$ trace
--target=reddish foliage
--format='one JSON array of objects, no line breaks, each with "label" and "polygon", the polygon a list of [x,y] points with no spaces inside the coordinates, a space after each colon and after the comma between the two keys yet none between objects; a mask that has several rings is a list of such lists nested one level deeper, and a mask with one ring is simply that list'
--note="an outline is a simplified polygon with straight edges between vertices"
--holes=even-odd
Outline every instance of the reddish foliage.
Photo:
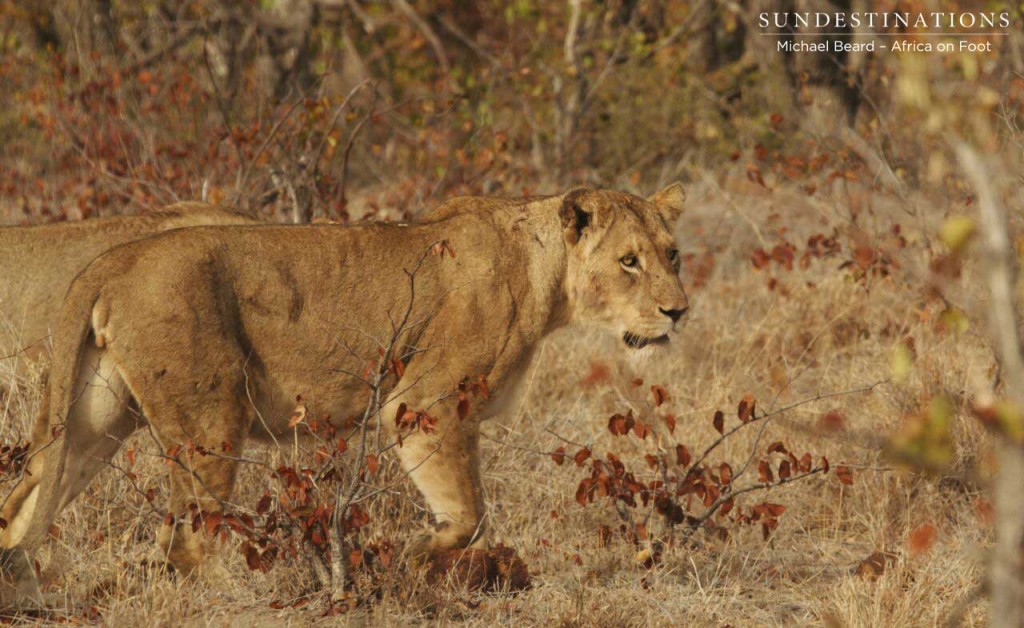
[{"label": "reddish foliage", "polygon": [[929,522],[925,522],[913,530],[909,536],[908,544],[911,554],[921,554],[928,551],[934,543],[937,536],[937,531],[934,525]]},{"label": "reddish foliage", "polygon": [[527,567],[512,548],[499,547],[489,550],[449,550],[433,555],[427,575],[427,581],[435,584],[450,581],[457,586],[484,592],[495,591],[517,592],[531,588],[531,580]]}]

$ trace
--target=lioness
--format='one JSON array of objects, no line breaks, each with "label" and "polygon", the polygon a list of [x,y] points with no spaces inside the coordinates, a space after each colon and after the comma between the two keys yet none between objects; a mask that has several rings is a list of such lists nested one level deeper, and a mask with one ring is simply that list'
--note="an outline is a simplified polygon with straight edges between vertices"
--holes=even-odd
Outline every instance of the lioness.
[{"label": "lioness", "polygon": [[[293,433],[288,424],[296,395],[339,423],[349,423],[367,407],[368,390],[359,376],[397,327],[401,331],[396,355],[405,359],[404,372],[386,381],[381,427],[394,433],[399,406],[426,411],[437,420],[435,432],[415,431],[395,451],[434,515],[436,528],[423,550],[485,546],[487,537],[477,451],[479,420],[492,415],[542,337],[567,323],[593,324],[612,330],[631,349],[665,344],[688,307],[670,227],[682,209],[684,193],[677,183],[647,199],[609,190],[576,190],[560,196],[519,202],[461,199],[435,221],[416,225],[203,227],[166,233],[119,247],[97,258],[72,284],[61,312],[54,343],[48,421],[37,426],[29,472],[3,506],[2,516],[9,522],[0,539],[6,581],[30,596],[38,594],[26,551],[42,543],[56,514],[84,488],[141,422],[125,400],[137,405],[166,449],[193,444],[206,450],[241,452],[246,438]],[[194,455],[172,468],[170,512],[182,515],[193,502],[204,511],[219,511],[231,494],[238,464],[234,456]],[[160,528],[159,541],[175,569],[191,574],[213,550],[211,539],[179,519]],[[493,393],[461,420],[454,388],[466,377],[484,376]],[[455,255],[430,255],[445,242]]]},{"label": "lioness", "polygon": [[114,217],[34,226],[0,228],[0,346],[24,356],[39,355],[45,347],[50,330],[56,320],[64,296],[73,279],[99,254],[115,246],[162,231],[189,226],[224,224],[243,224],[255,221],[245,215],[200,202],[181,202],[147,215]]}]

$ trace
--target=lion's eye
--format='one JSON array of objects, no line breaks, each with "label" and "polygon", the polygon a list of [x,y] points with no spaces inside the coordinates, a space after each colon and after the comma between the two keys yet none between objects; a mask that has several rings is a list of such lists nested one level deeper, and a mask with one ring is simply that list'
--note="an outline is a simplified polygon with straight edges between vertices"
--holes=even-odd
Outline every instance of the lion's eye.
[{"label": "lion's eye", "polygon": [[669,249],[667,252],[667,256],[669,261],[671,265],[677,272],[680,268],[680,264],[679,251],[675,249]]},{"label": "lion's eye", "polygon": [[626,268],[635,268],[639,265],[638,259],[635,255],[629,254],[624,256],[619,260],[621,265]]}]

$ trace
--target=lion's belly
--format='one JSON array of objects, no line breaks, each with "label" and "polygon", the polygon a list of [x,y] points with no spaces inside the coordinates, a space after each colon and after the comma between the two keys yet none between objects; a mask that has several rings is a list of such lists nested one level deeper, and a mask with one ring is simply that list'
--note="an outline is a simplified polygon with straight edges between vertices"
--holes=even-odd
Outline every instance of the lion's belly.
[{"label": "lion's belly", "polygon": [[254,378],[251,389],[256,392],[250,395],[258,412],[251,429],[252,437],[264,439],[286,435],[291,436],[297,427],[300,436],[310,431],[301,424],[308,426],[311,421],[328,418],[331,424],[340,427],[352,424],[362,417],[369,399],[369,391],[362,383],[347,381],[343,378],[330,377],[325,381],[314,382],[307,378],[296,378],[259,376]]}]

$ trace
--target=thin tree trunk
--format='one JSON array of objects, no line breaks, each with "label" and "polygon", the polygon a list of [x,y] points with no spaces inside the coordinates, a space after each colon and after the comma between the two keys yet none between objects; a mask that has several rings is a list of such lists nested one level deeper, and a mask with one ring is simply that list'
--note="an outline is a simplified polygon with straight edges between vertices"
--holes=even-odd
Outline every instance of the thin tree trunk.
[{"label": "thin tree trunk", "polygon": [[[987,167],[977,152],[965,144],[959,144],[956,148],[962,166],[978,195],[983,250],[987,263],[987,276],[991,299],[990,307],[991,335],[997,350],[1005,396],[1017,408],[1024,408],[1024,360],[1019,333],[1019,317],[1014,295],[1018,267],[1008,233],[1009,227],[1006,214],[991,183],[996,174],[994,169]],[[993,489],[996,539],[990,563],[991,625],[997,628],[1019,627],[1024,621],[1024,562],[1021,557],[1024,546],[1024,446],[1004,433],[998,447],[997,458],[999,466]],[[1021,416],[1011,418],[1021,422]]]}]

